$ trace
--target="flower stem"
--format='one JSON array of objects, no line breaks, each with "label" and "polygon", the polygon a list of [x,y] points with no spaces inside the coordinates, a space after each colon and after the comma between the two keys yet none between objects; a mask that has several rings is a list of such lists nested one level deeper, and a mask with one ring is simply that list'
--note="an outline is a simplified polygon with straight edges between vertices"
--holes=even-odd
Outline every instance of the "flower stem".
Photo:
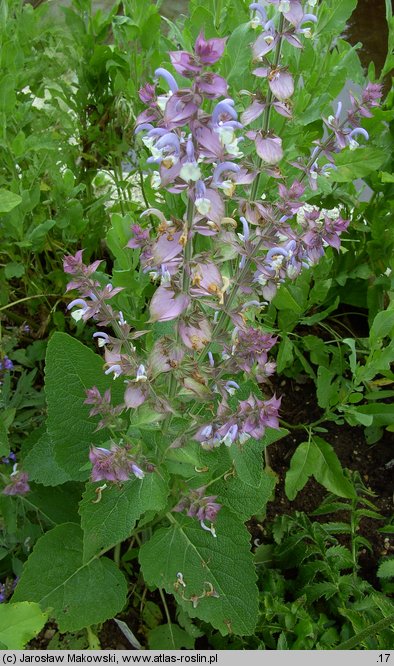
[{"label": "flower stem", "polygon": [[[222,332],[228,320],[228,311],[232,304],[237,293],[239,286],[242,282],[243,278],[247,275],[252,261],[260,249],[264,241],[264,237],[261,237],[257,243],[253,251],[246,261],[245,265],[239,274],[235,279],[232,287],[219,318],[212,335],[212,341],[214,341],[216,336]],[[276,48],[273,63],[274,70],[278,66],[281,56],[282,36],[282,32],[284,24],[284,17],[282,12],[280,16],[278,31],[280,35]],[[263,132],[267,132],[269,128],[271,111],[271,105],[273,97],[270,88],[267,94],[267,105],[265,111],[263,123]],[[260,176],[260,171],[254,181],[251,189],[250,200],[254,200],[258,191]],[[202,352],[198,360],[200,362],[204,359],[211,347],[211,342]],[[259,157],[258,168],[261,166],[262,161]]]},{"label": "flower stem", "polygon": [[119,568],[120,563],[121,545],[121,543],[119,543],[115,545],[114,549],[114,553],[113,558],[115,563]]},{"label": "flower stem", "polygon": [[[271,111],[273,96],[271,89],[269,89],[267,95],[263,123],[263,131],[265,134],[269,130]],[[284,22],[284,16],[281,12],[278,29],[280,34],[274,55],[273,66],[275,70],[278,65],[281,57],[282,33]],[[261,172],[259,172],[256,177],[252,185],[250,196],[250,200],[254,201],[257,195]],[[263,160],[259,158],[257,167],[260,168]]]},{"label": "flower stem", "polygon": [[194,215],[194,203],[190,197],[188,199],[186,214],[186,225],[185,229],[186,241],[184,253],[183,271],[182,284],[182,290],[184,293],[188,293],[190,285],[190,262],[193,255],[193,238],[191,233]]},{"label": "flower stem", "polygon": [[[186,221],[184,230],[185,238],[182,279],[182,291],[185,295],[189,292],[191,275],[190,270],[190,264],[193,254],[193,238],[191,233],[195,209],[193,200],[189,197],[187,202],[186,215]],[[176,391],[177,381],[173,372],[170,375],[168,394],[169,400],[174,397]],[[164,432],[167,433],[173,416],[170,412],[167,418],[164,427]],[[176,327],[176,342],[178,339],[178,327]]]},{"label": "flower stem", "polygon": [[173,648],[176,649],[176,645],[173,633],[171,619],[166,601],[162,588],[158,588],[161,599],[166,617],[171,637],[171,641],[173,645]]}]

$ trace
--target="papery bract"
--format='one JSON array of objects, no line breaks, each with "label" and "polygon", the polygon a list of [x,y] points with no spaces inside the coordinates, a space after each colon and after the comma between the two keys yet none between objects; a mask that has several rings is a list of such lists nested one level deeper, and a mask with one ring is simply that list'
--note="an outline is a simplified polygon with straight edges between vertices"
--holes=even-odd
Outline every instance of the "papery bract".
[{"label": "papery bract", "polygon": [[181,293],[175,293],[171,286],[161,285],[156,291],[150,303],[150,309],[151,321],[168,321],[177,318],[181,313],[185,311],[189,304],[190,299],[188,295]]},{"label": "papery bract", "polygon": [[226,42],[226,38],[215,38],[206,40],[203,33],[201,31],[195,43],[195,52],[201,62],[205,65],[211,65],[218,61],[223,54]]}]

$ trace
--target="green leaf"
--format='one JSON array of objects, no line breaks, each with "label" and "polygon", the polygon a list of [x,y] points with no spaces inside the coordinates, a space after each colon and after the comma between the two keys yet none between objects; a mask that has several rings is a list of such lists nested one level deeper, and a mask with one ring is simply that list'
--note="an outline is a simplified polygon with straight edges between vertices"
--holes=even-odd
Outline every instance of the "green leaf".
[{"label": "green leaf", "polygon": [[[376,403],[370,403],[372,404],[361,405],[354,410],[358,417],[373,418],[373,425],[379,426],[394,425],[394,404]],[[367,425],[372,425],[368,421]]]},{"label": "green leaf", "polygon": [[[278,310],[291,310],[295,314],[300,314],[304,311],[300,303],[304,302],[301,296],[301,290],[295,291],[297,288],[293,286],[281,285],[273,301],[273,303]],[[297,298],[298,295],[301,298]]]},{"label": "green leaf", "polygon": [[334,450],[326,441],[317,436],[313,436],[310,440],[299,445],[296,450],[291,460],[290,467],[286,475],[285,484],[286,496],[293,501],[297,494],[305,485],[310,477],[312,476],[329,491],[341,497],[350,498],[354,498],[355,492],[352,485],[344,475],[340,462]]},{"label": "green leaf", "polygon": [[236,476],[230,476],[225,480],[221,480],[209,486],[211,495],[217,495],[219,503],[224,505],[231,509],[234,514],[246,521],[253,515],[263,512],[267,504],[272,497],[276,482],[275,477],[260,469],[260,476],[258,485],[249,485]]},{"label": "green leaf", "polygon": [[380,578],[394,578],[394,558],[390,558],[383,561],[380,565],[377,572],[377,576]]},{"label": "green leaf", "polygon": [[319,366],[317,373],[317,397],[319,406],[324,409],[330,405],[335,404],[335,400],[338,400],[338,391],[337,384],[333,381],[336,375],[331,370],[323,366]]},{"label": "green leaf", "polygon": [[168,493],[167,483],[157,472],[146,475],[142,480],[135,478],[125,483],[120,487],[112,484],[102,492],[101,499],[98,503],[93,503],[97,498],[95,491],[98,484],[88,484],[87,488],[80,505],[81,525],[84,531],[84,560],[86,561],[101,550],[105,550],[129,537],[137,521],[143,513],[149,510],[159,511],[165,507]]},{"label": "green leaf", "polygon": [[333,33],[338,36],[345,28],[347,20],[349,19],[357,4],[357,0],[332,0],[323,4],[319,13],[318,28],[317,26],[318,34],[324,33],[326,34]]},{"label": "green leaf", "polygon": [[91,445],[98,445],[107,439],[108,434],[105,429],[95,432],[99,417],[89,418],[90,406],[82,404],[86,397],[85,390],[94,386],[102,393],[111,386],[112,392],[113,404],[117,404],[123,400],[124,385],[121,380],[115,382],[103,374],[103,359],[75,339],[65,333],[55,332],[49,341],[47,350],[45,388],[48,407],[48,434],[53,443],[55,459],[59,466],[74,480],[86,480],[88,473],[80,470],[88,461],[89,449]]},{"label": "green leaf", "polygon": [[24,505],[25,511],[35,511],[39,517],[42,517],[52,525],[68,522],[72,522],[79,523],[78,513],[77,508],[81,493],[81,488],[80,484],[71,482],[60,485],[53,488],[48,488],[41,485],[32,485],[31,491],[26,495],[20,497],[20,502]]},{"label": "green leaf", "polygon": [[284,429],[279,429],[267,428],[263,438],[260,440],[249,439],[241,448],[234,445],[229,448],[229,453],[234,465],[237,474],[242,481],[246,484],[253,487],[259,487],[263,471],[263,460],[262,453],[265,448],[274,442],[279,440],[287,435],[288,431]]},{"label": "green leaf", "polygon": [[349,363],[352,374],[355,374],[356,370],[357,360],[356,346],[356,342],[354,338],[344,338],[343,341],[344,344],[348,345],[351,351],[349,358]]},{"label": "green leaf", "polygon": [[13,597],[14,601],[37,601],[43,610],[52,609],[51,614],[56,621],[61,632],[76,631],[93,624],[98,624],[112,617],[121,611],[126,602],[127,586],[126,581],[112,560],[94,557],[83,564],[83,533],[78,525],[67,523],[56,527],[40,538],[28,559]]},{"label": "green leaf", "polygon": [[192,476],[196,473],[195,470],[198,466],[200,461],[199,455],[201,447],[195,442],[189,442],[187,447],[173,448],[169,448],[166,454],[166,468],[170,473],[179,475],[187,478]]},{"label": "green leaf", "polygon": [[149,629],[153,629],[162,623],[163,617],[162,612],[160,608],[157,604],[149,600],[145,602],[144,607],[142,613],[142,619],[144,623]]},{"label": "green leaf", "polygon": [[317,462],[317,452],[311,441],[301,443],[297,448],[292,457],[289,470],[286,474],[285,483],[285,491],[287,496],[290,500],[294,500],[299,491],[304,487],[308,480],[313,474],[313,470]]},{"label": "green leaf", "polygon": [[54,456],[54,445],[48,433],[44,433],[37,442],[30,450],[25,457],[23,467],[29,474],[30,479],[45,486],[56,486],[69,481],[71,477],[59,466]]},{"label": "green leaf", "polygon": [[22,197],[19,195],[7,190],[0,188],[0,213],[7,213],[11,211],[16,207],[22,202]]},{"label": "green leaf", "polygon": [[0,605],[0,642],[4,645],[3,649],[14,650],[21,650],[25,647],[26,643],[36,636],[44,626],[47,620],[47,614],[42,612],[38,603],[21,602],[19,603],[8,603]]},{"label": "green leaf", "polygon": [[282,338],[279,346],[277,358],[277,372],[280,374],[288,366],[293,362],[293,344],[289,337],[286,336]]},{"label": "green leaf", "polygon": [[165,625],[161,625],[149,631],[148,636],[149,650],[167,650],[194,649],[195,639],[188,634],[176,624],[167,624]]},{"label": "green leaf", "polygon": [[394,183],[394,174],[382,171],[378,173],[382,183]]},{"label": "green leaf", "polygon": [[380,338],[383,338],[391,334],[394,328],[394,308],[380,312],[375,317],[371,327],[370,333],[370,337],[371,341],[375,341]]},{"label": "green leaf", "polygon": [[381,149],[369,147],[363,147],[352,151],[348,149],[343,150],[335,156],[335,162],[337,169],[331,173],[331,178],[336,182],[350,182],[358,178],[362,178],[377,170],[386,159],[387,157],[386,153]]},{"label": "green leaf", "polygon": [[15,262],[9,262],[5,267],[4,272],[7,279],[18,278],[25,274],[25,267],[23,264]]},{"label": "green leaf", "polygon": [[106,242],[109,248],[117,261],[118,268],[128,271],[133,265],[133,252],[125,246],[130,238],[130,226],[132,222],[132,218],[128,215],[123,216],[117,213],[116,213],[111,216],[111,226],[107,233]]},{"label": "green leaf", "polygon": [[330,492],[341,497],[352,499],[356,494],[352,484],[344,475],[341,464],[332,446],[318,436],[313,436],[312,441],[318,452],[318,463],[313,475],[318,483],[322,485]]},{"label": "green leaf", "polygon": [[235,82],[239,83],[245,79],[245,73],[249,71],[252,57],[251,48],[250,48],[255,36],[250,26],[249,22],[238,26],[233,32],[228,40],[226,50],[230,63],[227,75],[227,81],[231,84]]},{"label": "green leaf", "polygon": [[[140,561],[144,578],[148,584],[164,588],[169,593],[174,594],[179,605],[192,617],[197,617],[210,623],[224,635],[231,633],[242,635],[252,635],[256,625],[258,613],[258,592],[252,554],[250,550],[250,536],[244,525],[224,508],[219,512],[215,525],[217,539],[202,529],[198,521],[179,515],[172,517],[172,525],[168,528],[160,528],[140,550]],[[181,572],[186,587],[177,584],[177,576]],[[216,595],[203,594],[212,590],[211,585]],[[194,596],[196,600],[193,606]]]},{"label": "green leaf", "polygon": [[[0,455],[3,456],[7,456],[10,450],[8,438],[8,431],[4,422],[3,418],[1,418],[0,421]],[[3,413],[1,416],[3,417]]]}]

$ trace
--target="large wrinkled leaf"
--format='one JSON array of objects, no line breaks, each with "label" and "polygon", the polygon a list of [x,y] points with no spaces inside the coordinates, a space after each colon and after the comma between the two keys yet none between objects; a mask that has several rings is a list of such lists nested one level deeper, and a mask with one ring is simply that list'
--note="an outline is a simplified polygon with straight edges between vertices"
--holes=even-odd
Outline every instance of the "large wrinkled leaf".
[{"label": "large wrinkled leaf", "polygon": [[72,522],[79,523],[78,514],[78,503],[81,493],[81,484],[71,482],[52,488],[48,488],[41,485],[31,484],[31,491],[26,495],[20,497],[20,502],[24,505],[25,511],[33,511],[41,518],[53,525],[68,522]]},{"label": "large wrinkled leaf", "polygon": [[[147,543],[143,545],[140,551],[140,560],[144,577],[148,584],[164,588],[167,592],[175,595],[177,601],[191,617],[197,617],[210,623],[224,635],[233,632],[239,635],[253,635],[257,619],[258,607],[258,592],[252,554],[250,550],[250,536],[245,526],[225,509],[219,512],[215,525],[217,538],[202,529],[198,521],[175,514],[171,527],[159,529]],[[186,587],[177,584],[177,576],[181,572]]]},{"label": "large wrinkled leaf", "polygon": [[84,531],[84,557],[86,561],[101,550],[107,549],[129,537],[139,517],[148,510],[158,511],[165,507],[168,491],[167,482],[157,473],[146,474],[143,480],[135,478],[125,483],[120,487],[113,484],[104,490],[98,503],[94,503],[97,498],[95,491],[98,484],[89,484],[80,505],[81,524]]},{"label": "large wrinkled leaf", "polygon": [[260,478],[257,485],[250,485],[241,480],[237,475],[231,475],[209,486],[209,493],[213,495],[217,495],[217,501],[231,509],[235,515],[244,520],[248,519],[253,515],[261,513],[272,496],[275,486],[275,477],[262,470],[260,473]]},{"label": "large wrinkled leaf", "polygon": [[59,465],[54,457],[54,448],[53,443],[48,433],[44,433],[36,443],[29,451],[24,460],[24,468],[29,474],[30,479],[45,486],[56,486],[70,480],[70,476]]},{"label": "large wrinkled leaf", "polygon": [[266,447],[284,437],[289,433],[284,429],[279,429],[267,428],[262,439],[258,440],[251,439],[246,442],[241,448],[234,445],[230,447],[229,454],[232,459],[238,476],[247,485],[256,487],[260,485],[263,469],[263,458],[262,453]]},{"label": "large wrinkled leaf", "polygon": [[78,525],[67,523],[54,528],[39,539],[25,566],[13,597],[14,601],[33,601],[39,603],[42,610],[51,609],[51,614],[55,619],[61,632],[76,631],[87,626],[103,622],[121,611],[126,601],[127,587],[126,580],[111,559],[93,557],[87,562],[83,564],[83,533]]},{"label": "large wrinkled leaf", "polygon": [[55,459],[60,467],[74,480],[85,480],[89,473],[82,470],[88,461],[89,448],[93,444],[98,445],[108,437],[108,432],[102,430],[95,432],[99,417],[89,418],[90,406],[82,404],[86,397],[85,390],[96,385],[102,394],[110,386],[112,390],[113,404],[118,404],[123,399],[124,385],[122,379],[115,382],[103,374],[103,359],[69,335],[57,332],[50,339],[47,350],[45,388],[48,406],[48,434],[53,443]]}]

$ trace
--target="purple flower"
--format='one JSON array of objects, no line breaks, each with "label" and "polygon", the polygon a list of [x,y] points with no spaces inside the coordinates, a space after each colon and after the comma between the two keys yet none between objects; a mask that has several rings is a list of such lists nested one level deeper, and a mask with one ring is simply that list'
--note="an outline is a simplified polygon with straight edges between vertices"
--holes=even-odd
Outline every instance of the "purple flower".
[{"label": "purple flower", "polygon": [[1,462],[4,464],[10,464],[11,462],[15,463],[16,459],[16,457],[15,453],[11,451],[7,456],[1,458]]},{"label": "purple flower", "polygon": [[3,371],[9,371],[13,369],[14,367],[14,365],[12,361],[6,356],[5,355],[2,361],[0,361],[0,373]]},{"label": "purple flower", "polygon": [[30,491],[30,487],[28,481],[28,476],[27,472],[17,471],[15,464],[14,470],[10,476],[10,482],[3,490],[3,494],[8,496],[21,495],[21,496],[25,495]]},{"label": "purple flower", "polygon": [[116,445],[112,445],[110,450],[99,447],[92,447],[89,454],[89,458],[93,466],[91,474],[91,478],[92,482],[104,481],[123,482],[129,480],[132,473],[139,478],[143,478],[144,474],[141,469],[137,466],[130,456],[129,451],[125,448],[120,447]]},{"label": "purple flower", "polygon": [[178,91],[171,96],[166,105],[164,115],[164,122],[168,129],[173,129],[184,125],[191,122],[195,117],[202,101],[202,96],[188,89]]},{"label": "purple flower", "polygon": [[252,50],[254,59],[257,60],[263,59],[277,44],[279,39],[279,34],[269,24],[268,29],[266,29],[260,34],[256,41],[253,45]]},{"label": "purple flower", "polygon": [[201,31],[195,43],[194,50],[201,63],[205,65],[211,65],[218,61],[223,54],[226,42],[226,38],[215,38],[206,40],[203,33]]},{"label": "purple flower", "polygon": [[13,592],[14,591],[19,579],[17,576],[14,580],[13,580],[9,578],[6,579],[5,583],[0,583],[0,603],[4,603],[11,596]]},{"label": "purple flower", "polygon": [[369,118],[372,117],[371,108],[378,107],[380,103],[380,99],[382,95],[382,85],[369,82],[362,92],[361,101],[357,100],[355,96],[350,92],[350,97],[352,104],[352,110],[348,112],[349,121],[353,124],[357,124],[358,116]]},{"label": "purple flower", "polygon": [[141,228],[141,226],[137,224],[134,224],[130,227],[133,234],[133,238],[127,243],[127,247],[134,249],[139,248],[143,248],[146,244],[149,239],[149,231],[145,229]]},{"label": "purple flower", "polygon": [[303,204],[299,199],[305,193],[305,188],[297,179],[292,184],[290,188],[286,188],[284,184],[279,184],[278,188],[279,190],[280,200],[278,203],[278,208],[283,215],[291,216],[301,208]]},{"label": "purple flower", "polygon": [[263,438],[266,427],[279,428],[278,412],[281,400],[273,396],[270,400],[266,401],[260,400],[251,394],[247,400],[239,402],[237,413],[229,419],[229,421],[219,428],[216,434],[221,437],[221,442],[229,446],[237,440],[244,442],[247,438],[251,437],[257,440]]},{"label": "purple flower", "polygon": [[238,330],[236,334],[234,349],[232,352],[236,366],[240,369],[250,373],[255,363],[259,366],[264,367],[267,362],[267,352],[277,343],[277,337],[272,337],[271,335],[253,327]]},{"label": "purple flower", "polygon": [[199,74],[202,68],[200,64],[194,55],[189,53],[185,51],[175,51],[169,53],[172,65],[177,72],[183,76],[187,78],[193,78],[198,74]]},{"label": "purple flower", "polygon": [[200,522],[201,527],[205,530],[211,532],[215,538],[216,534],[212,524],[209,528],[205,523],[206,520],[214,524],[218,513],[223,506],[217,502],[216,503],[217,496],[205,496],[206,486],[200,488],[191,490],[188,495],[182,498],[172,510],[176,512],[182,512],[186,511],[188,516],[192,518],[197,518]]},{"label": "purple flower", "polygon": [[134,475],[139,479],[143,479],[145,476],[145,474],[142,469],[138,467],[135,463],[132,463],[131,466],[131,470]]},{"label": "purple flower", "polygon": [[347,229],[350,222],[339,217],[334,219],[325,214],[322,220],[320,211],[316,209],[306,213],[304,217],[305,221],[303,226],[307,228],[302,239],[306,247],[307,254],[312,263],[316,263],[324,253],[324,244],[330,245],[339,251],[340,246],[340,234]]},{"label": "purple flower", "polygon": [[284,16],[292,25],[297,26],[302,20],[304,13],[300,0],[265,0],[268,2],[277,6],[278,11],[282,12]]},{"label": "purple flower", "polygon": [[119,405],[114,408],[111,403],[111,390],[108,388],[102,396],[100,392],[96,386],[85,390],[86,398],[83,404],[92,405],[92,407],[88,413],[91,418],[100,414],[101,418],[96,429],[96,431],[109,426],[116,427],[117,423],[117,418],[123,410],[123,406]]},{"label": "purple flower", "polygon": [[[174,51],[169,53],[172,65],[178,73],[187,78],[194,78],[201,73],[203,67],[213,64],[219,60],[224,51],[226,40],[218,38],[205,40],[202,31],[197,38],[194,47],[194,54],[184,51]],[[200,90],[202,90],[200,83],[199,85]]]},{"label": "purple flower", "polygon": [[102,260],[98,260],[89,265],[85,265],[82,260],[83,250],[78,250],[74,256],[70,255],[65,256],[63,260],[63,266],[64,272],[74,275],[82,274],[86,277],[89,277],[96,271]]},{"label": "purple flower", "polygon": [[261,78],[268,78],[268,81],[271,91],[276,98],[282,102],[288,99],[294,92],[294,83],[291,75],[286,68],[278,67],[276,69],[272,69],[265,67],[258,68],[253,71],[254,75]]},{"label": "purple flower", "polygon": [[175,79],[170,72],[163,68],[159,68],[155,70],[155,76],[156,78],[160,77],[162,78],[167,82],[172,93],[176,92],[178,90],[178,86]]},{"label": "purple flower", "polygon": [[155,100],[155,86],[151,84],[147,83],[139,90],[139,96],[141,100],[143,103],[148,104]]}]

